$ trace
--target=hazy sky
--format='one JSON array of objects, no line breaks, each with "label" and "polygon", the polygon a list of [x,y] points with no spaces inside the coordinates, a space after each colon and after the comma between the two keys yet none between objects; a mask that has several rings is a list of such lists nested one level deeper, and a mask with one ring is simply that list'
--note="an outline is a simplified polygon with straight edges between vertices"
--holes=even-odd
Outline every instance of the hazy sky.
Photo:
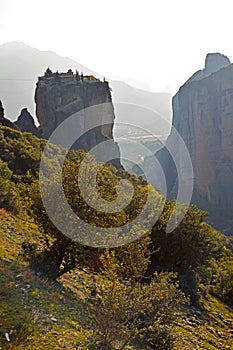
[{"label": "hazy sky", "polygon": [[160,0],[145,0],[141,1],[133,0],[39,0],[0,0],[0,44],[11,41],[22,41],[31,46],[44,50],[52,50],[63,56],[70,57],[93,70],[113,79],[123,80],[133,85],[155,91],[175,91],[192,73],[203,67],[206,53],[211,52],[221,52],[233,60],[233,29],[232,0],[211,1],[207,0]]}]

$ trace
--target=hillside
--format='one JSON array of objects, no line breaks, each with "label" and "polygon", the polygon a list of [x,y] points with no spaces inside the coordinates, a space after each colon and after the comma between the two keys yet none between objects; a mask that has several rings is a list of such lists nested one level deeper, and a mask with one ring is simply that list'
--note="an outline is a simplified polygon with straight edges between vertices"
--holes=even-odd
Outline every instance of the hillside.
[{"label": "hillside", "polygon": [[[0,235],[1,239],[0,252],[0,314],[1,320],[0,345],[3,350],[12,348],[18,350],[43,349],[97,349],[92,341],[95,322],[93,306],[90,301],[90,294],[89,287],[92,283],[91,276],[87,270],[76,269],[53,282],[49,282],[45,278],[37,276],[29,267],[27,262],[22,258],[22,243],[30,238],[35,240],[35,232],[39,238],[41,234],[35,224],[28,222],[1,209],[0,214]],[[213,297],[205,301],[206,311],[202,311],[197,308],[188,306],[179,311],[179,318],[175,326],[178,335],[178,339],[174,349],[231,349],[233,344],[232,329],[233,315],[232,310],[218,300]],[[9,333],[10,343],[6,340],[5,333]],[[135,346],[131,349],[143,350],[141,347]]]},{"label": "hillside", "polygon": [[[100,349],[170,350],[193,349],[231,349],[233,345],[232,279],[233,269],[233,257],[229,240],[202,221],[205,213],[192,206],[180,225],[170,234],[164,233],[174,203],[167,201],[164,205],[163,212],[151,231],[139,236],[135,242],[126,244],[117,248],[103,249],[84,246],[66,237],[51,223],[42,205],[38,185],[39,163],[46,141],[7,127],[0,126],[0,236],[0,281],[1,324],[0,335],[0,345],[2,349]],[[115,215],[107,215],[91,209],[82,199],[77,187],[77,173],[86,153],[79,151],[72,151],[67,156],[63,172],[63,185],[68,201],[75,213],[93,225],[108,227],[114,223],[117,227],[116,233],[123,242],[121,228],[123,223],[133,220],[143,208],[146,194],[152,193],[152,210],[162,204],[160,195],[143,180],[110,165],[102,166],[97,178],[97,184],[102,197],[111,201],[116,197],[115,186],[120,179],[129,179],[133,185],[135,193],[130,207],[126,207]],[[56,160],[51,157],[55,153],[58,163],[65,150],[56,146],[50,145],[48,166],[56,170]],[[52,173],[53,184],[56,185],[56,174]],[[55,210],[59,209],[57,197]],[[96,166],[93,159],[92,167]]]}]

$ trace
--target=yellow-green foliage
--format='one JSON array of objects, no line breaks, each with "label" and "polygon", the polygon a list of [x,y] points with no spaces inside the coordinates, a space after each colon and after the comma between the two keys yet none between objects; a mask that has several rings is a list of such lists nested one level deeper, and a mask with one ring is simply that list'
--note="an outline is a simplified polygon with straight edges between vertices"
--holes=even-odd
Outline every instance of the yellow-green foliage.
[{"label": "yellow-green foliage", "polygon": [[[23,180],[27,181],[30,174],[34,177],[38,176],[41,154],[46,143],[46,140],[40,139],[37,138],[30,133],[23,133],[13,129],[6,127],[0,126],[0,159],[8,164],[8,166],[13,172],[14,178],[18,176],[18,180]],[[59,160],[59,154],[62,154],[62,149],[56,146],[50,146],[52,154],[57,154]]]},{"label": "yellow-green foliage", "polygon": [[[143,229],[145,223],[142,219],[141,226],[132,227],[131,236],[138,239],[132,243],[108,250],[85,247],[72,241],[57,230],[48,218],[41,200],[38,179],[38,173],[41,154],[46,141],[40,140],[28,133],[23,133],[0,126],[0,182],[1,200],[0,219],[0,313],[0,348],[5,349],[10,347],[19,350],[26,349],[145,349],[149,347],[159,349],[210,349],[231,348],[231,334],[224,328],[227,321],[231,327],[232,310],[217,300],[216,296],[232,306],[232,285],[233,257],[228,240],[204,222],[205,213],[192,205],[181,223],[171,234],[166,234],[165,229],[175,202],[167,201],[158,221],[154,226],[151,232]],[[98,194],[108,202],[117,198],[116,186],[120,179],[129,179],[134,189],[134,194],[130,204],[114,215],[91,209],[82,197],[78,184],[77,177],[80,165],[86,153],[82,151],[73,151],[68,154],[63,171],[63,186],[68,201],[75,213],[85,221],[94,226],[106,227],[117,226],[115,241],[121,243],[122,224],[133,221],[141,211],[150,193],[148,217],[162,208],[165,199],[152,187],[148,185],[141,179],[109,165],[102,165],[96,178]],[[184,321],[192,310],[190,305],[181,306],[184,302],[184,297],[179,288],[177,277],[182,288],[194,301],[194,295],[201,303],[200,320],[197,326],[191,326]],[[47,161],[49,167],[55,168],[60,162],[65,151],[56,146],[50,146]],[[221,313],[228,316],[216,316],[210,313],[215,304],[221,306]],[[51,171],[51,186],[57,186],[57,174]],[[90,175],[86,170],[85,185],[88,186],[91,180]],[[88,156],[94,170],[98,166],[93,157]],[[10,210],[17,209],[18,217],[5,210],[9,205]],[[222,331],[214,324],[222,318]],[[6,332],[10,334],[11,341],[9,345],[5,337]],[[56,206],[60,198],[52,199]],[[210,332],[214,338],[211,343]]]},{"label": "yellow-green foliage", "polygon": [[0,154],[3,161],[7,162],[9,167],[16,175],[20,175],[25,174],[29,170],[35,174],[38,170],[41,155],[41,151],[43,146],[46,142],[43,140],[39,140],[31,135],[30,133],[22,133],[18,131],[5,127],[0,126]]},{"label": "yellow-green foliage", "polygon": [[[93,277],[93,288],[91,292],[92,297],[96,310],[94,317],[96,321],[96,336],[98,340],[98,349],[126,349],[126,347],[136,341],[143,348],[147,346],[155,347],[158,349],[172,349],[175,339],[175,335],[172,328],[173,322],[176,320],[175,313],[176,308],[186,301],[185,300],[175,281],[177,276],[171,273],[154,274],[148,283],[142,282],[149,264],[148,253],[145,249],[141,251],[135,250],[135,245],[146,247],[145,243],[137,242],[133,247],[128,246],[128,253],[126,259],[119,257],[119,251],[117,256],[115,251],[106,251],[101,257],[102,267],[102,274]],[[124,273],[129,266],[130,271],[126,277]],[[136,261],[136,252],[139,253],[138,258],[142,264]]]},{"label": "yellow-green foliage", "polygon": [[8,163],[4,163],[0,158],[0,206],[5,206],[7,201],[8,203],[9,201],[10,189],[11,185],[10,181],[9,181],[12,175],[12,173],[7,164]]},{"label": "yellow-green foliage", "polygon": [[[104,241],[104,237],[92,235],[92,230],[88,228],[85,232],[83,225],[76,226],[72,236],[78,240],[80,236],[95,245],[106,247],[109,243],[118,246],[123,245],[138,238],[147,232],[147,221],[152,217],[162,208],[163,198],[152,186],[148,186],[145,182],[138,178],[125,172],[120,172],[111,165],[102,165],[100,169],[97,173],[96,184],[96,190],[89,199],[92,201],[98,200],[97,194],[109,202],[116,198],[116,186],[121,179],[127,178],[128,182],[124,186],[133,186],[133,198],[128,198],[127,190],[123,191],[121,200],[130,204],[120,210],[116,213],[108,213],[94,209],[87,203],[80,192],[78,176],[80,165],[84,157],[89,157],[86,153],[82,151],[76,152],[72,151],[66,159],[63,171],[63,186],[66,197],[73,210],[81,220],[87,223],[92,227],[109,228],[114,228]],[[41,199],[39,181],[35,181],[30,187],[28,195],[30,204],[28,210],[38,224],[43,227],[44,232],[54,239],[54,244],[48,247],[50,259],[54,255],[53,264],[59,275],[63,270],[59,272],[59,265],[73,267],[82,260],[84,255],[91,250],[82,247],[77,243],[72,242],[69,238],[65,237],[52,223],[45,212]],[[46,191],[47,200],[54,208],[54,212],[63,210],[61,200],[57,194],[56,190],[59,183],[59,178],[56,172],[52,172],[50,178],[48,179],[49,185]],[[92,179],[89,168],[87,166],[84,170],[85,176],[84,188],[86,186],[88,197],[89,195],[88,187],[93,187],[91,184]],[[145,216],[134,226],[133,221],[140,213],[147,201],[147,216]],[[91,168],[97,171],[99,165],[91,155],[88,160],[91,164]],[[123,225],[132,222],[131,228],[127,232]]]}]

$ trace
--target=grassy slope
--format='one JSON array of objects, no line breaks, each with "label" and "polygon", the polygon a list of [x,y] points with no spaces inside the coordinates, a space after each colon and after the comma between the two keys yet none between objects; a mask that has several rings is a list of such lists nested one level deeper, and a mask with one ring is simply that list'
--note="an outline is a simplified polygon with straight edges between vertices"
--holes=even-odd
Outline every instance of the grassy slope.
[{"label": "grassy slope", "polygon": [[[90,340],[94,326],[94,321],[91,315],[93,310],[91,304],[88,300],[88,285],[91,284],[90,275],[86,272],[77,269],[71,273],[63,275],[58,282],[52,283],[37,276],[29,268],[22,255],[22,244],[25,238],[38,239],[39,235],[37,227],[32,223],[25,221],[21,218],[11,215],[0,209],[0,323],[0,349],[15,349],[19,350],[36,349],[95,349]],[[180,321],[175,325],[179,336],[175,349],[233,349],[233,311],[214,298],[209,298],[206,302],[206,313],[193,308],[185,308],[180,311]],[[5,332],[9,333],[11,341],[7,342],[5,338]]]},{"label": "grassy slope", "polygon": [[[91,333],[90,328],[92,321],[89,317],[88,304],[84,292],[76,288],[72,282],[72,278],[66,282],[66,276],[63,277],[64,285],[62,282],[52,283],[38,277],[31,271],[21,255],[22,251],[21,245],[27,235],[33,235],[38,234],[36,226],[31,223],[27,223],[18,218],[11,216],[1,209],[0,214],[0,280],[0,349],[6,349],[10,348],[17,349],[77,349],[78,345],[82,349],[88,349],[89,337]],[[8,343],[5,338],[5,332],[9,333],[11,341]]]},{"label": "grassy slope", "polygon": [[232,309],[229,308],[224,304],[215,298],[209,297],[205,302],[205,312],[196,309],[192,307],[184,309],[180,317],[180,321],[176,325],[180,340],[174,350],[187,349],[210,349],[208,350],[216,349],[233,349],[233,316]]}]

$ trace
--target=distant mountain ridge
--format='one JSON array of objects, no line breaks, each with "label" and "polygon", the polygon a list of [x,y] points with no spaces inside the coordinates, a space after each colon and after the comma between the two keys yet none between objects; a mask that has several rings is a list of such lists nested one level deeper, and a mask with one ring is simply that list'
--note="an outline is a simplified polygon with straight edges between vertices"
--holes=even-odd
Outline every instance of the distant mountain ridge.
[{"label": "distant mountain ridge", "polygon": [[[31,47],[23,43],[14,42],[3,44],[0,48],[0,98],[4,105],[6,117],[14,121],[23,108],[27,108],[32,115],[35,115],[34,95],[35,87],[38,76],[42,75],[48,66],[54,71],[66,71],[70,69],[92,75],[103,80],[103,75],[99,74],[69,58],[62,57],[51,51],[42,51]],[[144,107],[144,112],[138,111],[123,113],[116,108],[116,120],[138,124],[142,127],[147,127],[153,125],[155,120],[157,124],[161,122],[162,126],[158,128],[166,135],[169,131],[169,124],[171,120],[171,95],[167,93],[153,93],[132,87],[122,82],[116,82],[108,79],[112,92],[113,102],[117,103],[122,102],[135,105],[139,105]],[[152,109],[154,113],[145,117],[146,109]],[[158,116],[159,114],[166,121],[163,123]]]},{"label": "distant mountain ridge", "polygon": [[42,51],[31,47],[23,43],[12,42],[0,46],[0,98],[4,104],[5,114],[10,120],[14,120],[20,113],[20,109],[27,107],[32,114],[35,115],[34,95],[36,83],[38,76],[42,75],[48,66],[53,70],[65,71],[69,68],[84,71],[88,74],[95,74],[98,78],[99,75],[71,59],[62,57],[50,51]]}]

